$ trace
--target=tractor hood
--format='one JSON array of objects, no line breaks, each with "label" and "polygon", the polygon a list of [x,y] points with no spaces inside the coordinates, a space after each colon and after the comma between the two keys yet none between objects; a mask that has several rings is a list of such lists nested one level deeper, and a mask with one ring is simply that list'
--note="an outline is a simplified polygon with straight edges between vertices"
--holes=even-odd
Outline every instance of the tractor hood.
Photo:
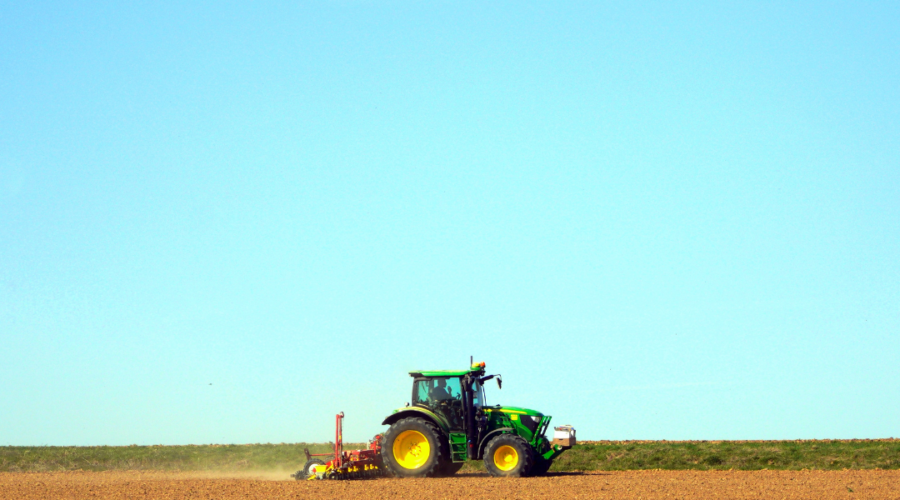
[{"label": "tractor hood", "polygon": [[530,416],[543,417],[544,414],[535,410],[520,407],[496,405],[491,407],[485,407],[483,410],[487,413],[498,412],[510,415],[526,415]]},{"label": "tractor hood", "polygon": [[514,432],[529,442],[533,442],[538,436],[543,434],[551,418],[535,410],[520,407],[506,406],[496,406],[483,408],[487,421],[488,428],[495,432],[501,432],[501,429],[515,429]]}]

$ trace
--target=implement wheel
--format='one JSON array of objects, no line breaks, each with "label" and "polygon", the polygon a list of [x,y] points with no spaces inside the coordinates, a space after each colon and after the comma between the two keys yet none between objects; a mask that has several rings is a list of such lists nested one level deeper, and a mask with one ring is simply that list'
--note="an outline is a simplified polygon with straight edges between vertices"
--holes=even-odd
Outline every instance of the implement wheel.
[{"label": "implement wheel", "polygon": [[296,472],[293,476],[296,480],[305,480],[315,473],[314,468],[318,465],[325,465],[325,462],[319,459],[311,459],[305,463],[302,469]]},{"label": "implement wheel", "polygon": [[419,418],[405,418],[393,423],[383,437],[381,454],[384,465],[395,477],[432,477],[438,474],[439,465],[446,459],[442,457],[441,434],[437,427],[430,422]]},{"label": "implement wheel", "polygon": [[532,449],[525,440],[518,436],[511,434],[501,434],[490,441],[485,448],[484,457],[485,468],[494,477],[520,477],[527,476],[531,470],[534,462],[534,455]]}]

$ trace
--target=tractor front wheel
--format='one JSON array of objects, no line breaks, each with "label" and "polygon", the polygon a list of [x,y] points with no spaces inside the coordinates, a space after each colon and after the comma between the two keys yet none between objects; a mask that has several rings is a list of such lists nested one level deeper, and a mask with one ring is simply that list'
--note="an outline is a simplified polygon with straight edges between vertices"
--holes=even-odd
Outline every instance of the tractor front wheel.
[{"label": "tractor front wheel", "polygon": [[389,471],[396,477],[432,477],[438,474],[440,466],[445,458],[442,455],[441,434],[437,427],[430,422],[419,418],[405,418],[393,423],[383,437],[381,454],[383,462]]},{"label": "tractor front wheel", "polygon": [[534,455],[532,449],[524,439],[512,434],[501,434],[490,441],[485,448],[484,461],[486,469],[494,477],[520,477],[527,476],[531,470],[534,462]]},{"label": "tractor front wheel", "polygon": [[549,470],[552,465],[553,461],[545,459],[542,457],[537,457],[530,473],[530,475],[535,476],[541,476],[546,474]]}]

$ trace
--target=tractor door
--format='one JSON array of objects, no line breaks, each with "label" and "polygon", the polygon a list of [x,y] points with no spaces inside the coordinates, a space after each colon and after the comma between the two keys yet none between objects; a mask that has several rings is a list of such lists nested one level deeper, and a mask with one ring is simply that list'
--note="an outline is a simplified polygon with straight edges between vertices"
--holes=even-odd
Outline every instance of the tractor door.
[{"label": "tractor door", "polygon": [[463,428],[463,421],[461,389],[460,379],[456,377],[431,377],[429,378],[417,378],[414,383],[413,400],[413,405],[426,407],[444,417],[450,425],[451,430],[459,430]]}]

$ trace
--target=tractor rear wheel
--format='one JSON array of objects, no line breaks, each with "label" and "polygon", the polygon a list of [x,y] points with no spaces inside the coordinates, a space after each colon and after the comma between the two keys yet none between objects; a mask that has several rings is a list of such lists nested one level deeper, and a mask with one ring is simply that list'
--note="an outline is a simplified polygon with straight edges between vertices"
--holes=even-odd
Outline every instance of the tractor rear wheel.
[{"label": "tractor rear wheel", "polygon": [[533,450],[523,438],[512,434],[500,434],[489,442],[485,448],[484,457],[485,468],[493,477],[520,477],[527,476],[531,470],[534,462]]},{"label": "tractor rear wheel", "polygon": [[425,420],[418,418],[404,418],[392,424],[383,437],[381,454],[384,465],[395,477],[432,477],[438,474],[440,465],[450,457],[442,457],[441,433],[435,425]]},{"label": "tractor rear wheel", "polygon": [[454,462],[447,460],[441,466],[438,471],[438,475],[441,477],[448,477],[452,476],[458,472],[463,466],[466,462]]}]

